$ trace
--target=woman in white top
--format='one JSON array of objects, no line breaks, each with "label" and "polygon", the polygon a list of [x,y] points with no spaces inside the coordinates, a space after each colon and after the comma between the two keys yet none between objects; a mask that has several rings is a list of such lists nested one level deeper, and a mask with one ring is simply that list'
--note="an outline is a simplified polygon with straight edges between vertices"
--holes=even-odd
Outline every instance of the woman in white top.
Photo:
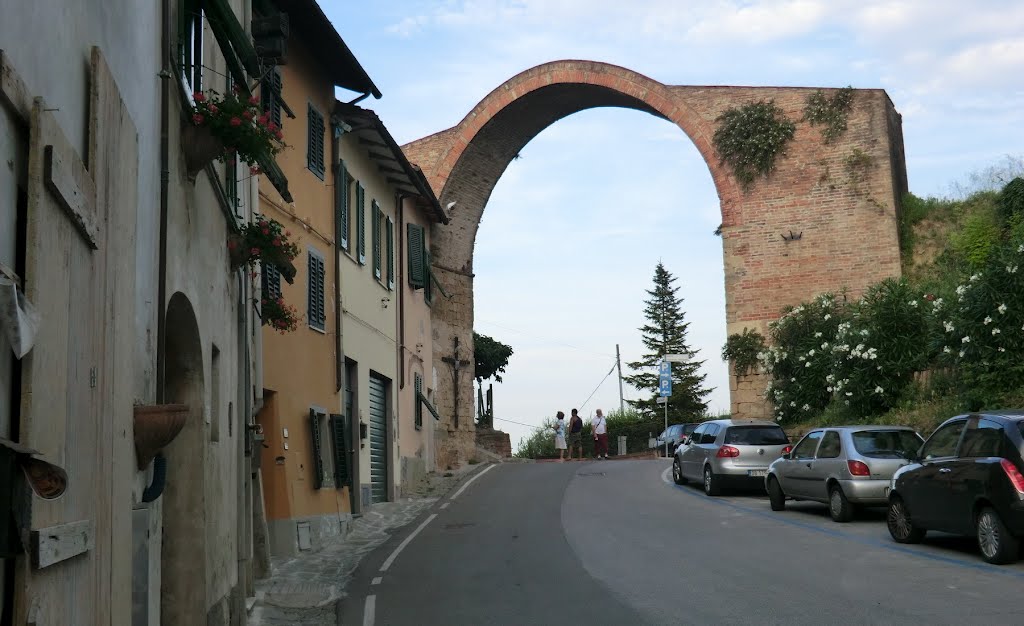
[{"label": "woman in white top", "polygon": [[553,428],[555,431],[555,446],[559,453],[559,460],[564,462],[564,454],[567,447],[566,444],[566,432],[564,418],[564,413],[561,411],[557,411],[557,421]]}]

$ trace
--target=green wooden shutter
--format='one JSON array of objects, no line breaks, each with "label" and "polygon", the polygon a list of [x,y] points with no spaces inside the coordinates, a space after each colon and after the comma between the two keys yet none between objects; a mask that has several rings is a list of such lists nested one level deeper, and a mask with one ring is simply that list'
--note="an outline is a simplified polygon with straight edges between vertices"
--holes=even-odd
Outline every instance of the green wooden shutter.
[{"label": "green wooden shutter", "polygon": [[275,301],[282,297],[281,282],[281,274],[277,267],[268,262],[261,263],[262,275],[262,295],[264,299]]},{"label": "green wooden shutter", "polygon": [[314,489],[319,489],[323,488],[324,466],[322,455],[322,447],[320,430],[319,425],[319,415],[312,407],[309,411],[309,418],[312,440],[312,451],[314,474]]},{"label": "green wooden shutter", "polygon": [[366,246],[365,223],[365,191],[361,183],[357,183],[357,196],[356,200],[357,222],[357,247],[358,261],[361,265],[366,263]]},{"label": "green wooden shutter", "polygon": [[317,317],[320,329],[324,329],[326,320],[325,293],[325,259],[317,257],[317,302],[318,306]]},{"label": "green wooden shutter", "polygon": [[387,285],[389,290],[395,289],[395,274],[394,251],[394,222],[389,215],[386,219],[386,255],[387,277]]},{"label": "green wooden shutter", "polygon": [[336,237],[337,245],[344,250],[349,250],[349,187],[347,170],[344,161],[339,161],[335,169],[335,187]]},{"label": "green wooden shutter", "polygon": [[261,106],[262,110],[268,114],[271,121],[280,127],[282,123],[281,116],[281,92],[283,84],[281,72],[278,68],[274,68],[274,70],[267,73],[260,81],[260,92]]},{"label": "green wooden shutter", "polygon": [[312,104],[308,104],[308,123],[307,166],[312,171],[320,178],[324,179],[325,169],[324,146],[325,125],[323,116],[314,108]]},{"label": "green wooden shutter", "polygon": [[376,200],[371,201],[371,228],[373,265],[374,277],[380,280],[381,276],[382,255],[381,246],[381,230],[380,226],[381,220],[381,210]]},{"label": "green wooden shutter", "polygon": [[308,253],[308,309],[307,318],[310,326],[324,331],[326,318],[325,311],[324,283],[325,279],[325,267],[324,260],[310,249]]},{"label": "green wooden shutter", "polygon": [[421,288],[425,286],[427,277],[424,265],[424,238],[425,233],[423,227],[412,223],[407,224],[407,248],[409,275],[409,283],[414,288]]},{"label": "green wooden shutter", "polygon": [[418,373],[414,373],[414,380],[415,405],[414,418],[414,423],[416,428],[418,429],[422,428],[423,418],[422,412],[423,402],[421,401],[423,382],[423,377]]},{"label": "green wooden shutter", "polygon": [[330,414],[330,420],[333,443],[335,487],[339,489],[350,484],[349,458],[349,454],[347,442],[347,432],[344,416],[337,414]]},{"label": "green wooden shutter", "polygon": [[432,261],[430,253],[424,250],[423,261],[425,278],[424,285],[424,299],[427,304],[431,304],[433,300],[434,283],[431,269]]}]

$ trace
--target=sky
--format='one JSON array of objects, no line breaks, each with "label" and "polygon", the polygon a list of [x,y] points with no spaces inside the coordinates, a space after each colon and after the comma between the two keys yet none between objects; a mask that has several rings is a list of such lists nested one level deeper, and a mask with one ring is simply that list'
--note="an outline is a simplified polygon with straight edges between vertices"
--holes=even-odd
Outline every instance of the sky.
[{"label": "sky", "polygon": [[[323,9],[383,94],[360,103],[376,111],[400,145],[456,125],[489,92],[523,70],[557,59],[585,59],[621,65],[667,85],[728,85],[884,88],[902,116],[909,186],[918,196],[946,196],[971,174],[1024,153],[1024,6],[1020,0],[677,0],[417,0],[362,3],[320,0]],[[475,329],[514,348],[503,382],[494,386],[496,427],[509,433],[514,446],[545,418],[577,407],[586,419],[598,408],[617,409],[620,399],[614,367],[616,346],[620,346],[623,366],[640,358],[644,302],[659,260],[675,276],[689,328],[687,340],[703,361],[711,413],[729,411],[727,367],[719,355],[726,338],[721,239],[712,233],[721,221],[719,202],[706,164],[680,128],[642,112],[618,109],[591,109],[556,122],[529,143],[501,177],[484,212],[475,247]],[[625,385],[624,398],[637,399],[641,393]]]}]

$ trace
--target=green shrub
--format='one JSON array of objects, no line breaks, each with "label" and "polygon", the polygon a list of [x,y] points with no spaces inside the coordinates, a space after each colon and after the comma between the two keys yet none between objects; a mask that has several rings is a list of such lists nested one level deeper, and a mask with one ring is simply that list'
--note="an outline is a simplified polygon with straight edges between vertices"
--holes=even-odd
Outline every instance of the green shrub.
[{"label": "green shrub", "polygon": [[795,125],[774,102],[763,101],[730,108],[715,120],[720,123],[713,136],[713,143],[722,162],[728,164],[744,190],[748,189],[758,176],[768,176],[773,169],[777,158],[784,153],[786,145],[795,135]]},{"label": "green shrub", "polygon": [[729,336],[722,352],[723,361],[732,362],[735,374],[742,377],[758,366],[758,355],[766,349],[765,338],[755,330],[745,328],[742,333],[735,333]]},{"label": "green shrub", "polygon": [[985,265],[993,246],[999,243],[1001,236],[1001,231],[996,214],[992,211],[979,211],[967,216],[960,232],[952,234],[950,241],[953,252],[966,263],[967,267],[974,269],[980,268]]},{"label": "green shrub", "polygon": [[1000,193],[997,201],[997,205],[1000,215],[1004,222],[1008,222],[1012,219],[1024,215],[1024,178],[1020,177],[1016,177],[1004,186]]}]

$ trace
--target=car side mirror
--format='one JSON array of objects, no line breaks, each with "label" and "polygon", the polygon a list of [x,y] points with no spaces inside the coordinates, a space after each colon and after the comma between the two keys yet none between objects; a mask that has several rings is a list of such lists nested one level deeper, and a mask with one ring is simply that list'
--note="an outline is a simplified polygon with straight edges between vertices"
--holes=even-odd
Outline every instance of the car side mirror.
[{"label": "car side mirror", "polygon": [[782,458],[787,460],[791,458],[791,453],[787,453],[789,452],[782,454],[781,457]]}]

